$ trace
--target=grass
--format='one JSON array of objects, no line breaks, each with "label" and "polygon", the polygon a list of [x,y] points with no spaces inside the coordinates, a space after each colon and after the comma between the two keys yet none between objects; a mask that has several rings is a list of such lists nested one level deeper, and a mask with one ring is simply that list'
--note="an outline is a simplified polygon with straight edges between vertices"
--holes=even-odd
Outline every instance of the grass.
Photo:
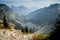
[{"label": "grass", "polygon": [[33,40],[45,40],[47,36],[48,35],[43,34],[39,33],[41,34],[36,34],[33,36]]}]

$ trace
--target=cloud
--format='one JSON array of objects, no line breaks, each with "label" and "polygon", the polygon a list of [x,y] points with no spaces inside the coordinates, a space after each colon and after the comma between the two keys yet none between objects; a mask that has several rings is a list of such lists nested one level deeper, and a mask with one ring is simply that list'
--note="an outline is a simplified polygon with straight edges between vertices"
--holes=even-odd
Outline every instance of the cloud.
[{"label": "cloud", "polygon": [[0,0],[0,3],[6,4],[10,6],[15,5],[13,6],[18,6],[23,5],[27,7],[31,7],[29,8],[33,7],[40,8],[48,6],[51,4],[58,3],[60,3],[60,0]]},{"label": "cloud", "polygon": [[[39,0],[41,1],[37,0],[39,1],[35,0],[37,1],[32,2],[34,1],[30,2],[25,2],[24,5],[28,7],[35,7],[41,8],[49,6],[51,4],[58,3],[58,1],[56,0],[55,1],[49,0],[51,1],[47,0]],[[28,5],[29,5],[30,6],[28,6]]]}]

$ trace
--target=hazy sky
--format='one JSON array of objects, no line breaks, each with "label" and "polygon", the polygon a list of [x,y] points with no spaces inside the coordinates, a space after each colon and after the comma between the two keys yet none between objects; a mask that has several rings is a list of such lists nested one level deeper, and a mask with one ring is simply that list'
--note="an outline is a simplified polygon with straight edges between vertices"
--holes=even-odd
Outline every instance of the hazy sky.
[{"label": "hazy sky", "polygon": [[3,3],[9,5],[7,6],[12,6],[12,5],[16,6],[20,6],[23,5],[28,8],[32,8],[30,7],[37,8],[41,8],[51,5],[49,4],[60,3],[60,0],[0,0],[0,3]]}]

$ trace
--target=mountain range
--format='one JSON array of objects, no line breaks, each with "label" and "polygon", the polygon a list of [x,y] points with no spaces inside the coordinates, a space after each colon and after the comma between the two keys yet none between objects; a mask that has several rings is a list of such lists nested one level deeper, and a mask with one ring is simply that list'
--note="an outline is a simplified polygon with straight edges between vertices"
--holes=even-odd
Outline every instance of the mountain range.
[{"label": "mountain range", "polygon": [[31,12],[31,10],[22,5],[21,6],[15,7],[16,6],[11,6],[12,10],[13,10],[20,15],[26,15]]},{"label": "mountain range", "polygon": [[[10,21],[15,24],[16,28],[15,26],[16,29],[21,29],[22,26],[26,26],[26,24],[29,28],[30,27],[40,33],[47,33],[51,31],[51,28],[53,28],[57,18],[58,18],[58,14],[60,14],[60,4],[52,4],[48,7],[45,7],[34,11],[29,13],[29,14],[26,13],[30,11],[29,10],[23,6],[17,7],[13,7],[11,8],[4,4],[0,4],[0,15],[4,13],[5,13],[9,21]],[[24,15],[25,12],[27,15]],[[28,10],[26,11],[23,10]],[[3,9],[3,10],[2,11],[2,9]],[[3,11],[4,10],[6,11]],[[16,11],[16,12],[15,13],[15,11]],[[24,12],[23,13],[23,11],[24,11]],[[21,14],[20,15],[20,13],[21,13]],[[33,28],[34,27],[36,28]]]},{"label": "mountain range", "polygon": [[36,25],[37,24],[41,27],[38,27],[38,32],[42,32],[46,33],[50,31],[51,29],[52,28],[53,28],[57,18],[58,18],[58,14],[60,14],[60,4],[52,4],[48,7],[45,7],[32,12],[27,15],[26,16],[26,20],[23,21],[26,22],[31,22],[35,24]]}]

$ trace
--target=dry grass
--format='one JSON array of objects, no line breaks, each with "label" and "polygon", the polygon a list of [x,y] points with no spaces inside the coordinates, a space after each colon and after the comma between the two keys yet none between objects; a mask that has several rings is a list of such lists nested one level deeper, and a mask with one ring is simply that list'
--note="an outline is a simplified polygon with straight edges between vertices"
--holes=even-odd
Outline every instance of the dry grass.
[{"label": "dry grass", "polygon": [[44,40],[46,37],[46,35],[42,34],[34,34],[33,39],[34,40]]}]

